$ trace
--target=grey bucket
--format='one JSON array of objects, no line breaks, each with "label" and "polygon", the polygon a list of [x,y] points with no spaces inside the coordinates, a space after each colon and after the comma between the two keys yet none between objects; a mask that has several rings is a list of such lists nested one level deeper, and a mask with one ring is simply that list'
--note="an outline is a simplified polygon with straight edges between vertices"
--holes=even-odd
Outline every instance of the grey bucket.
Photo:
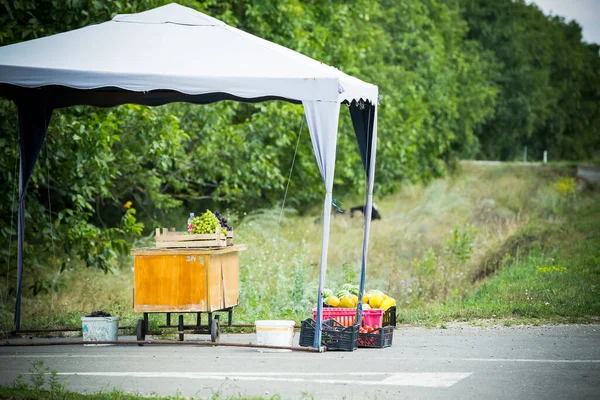
[{"label": "grey bucket", "polygon": [[103,341],[114,341],[118,340],[118,323],[119,319],[118,315],[113,317],[81,317],[82,325],[82,331],[84,346],[108,346],[111,344],[95,344],[92,342]]}]

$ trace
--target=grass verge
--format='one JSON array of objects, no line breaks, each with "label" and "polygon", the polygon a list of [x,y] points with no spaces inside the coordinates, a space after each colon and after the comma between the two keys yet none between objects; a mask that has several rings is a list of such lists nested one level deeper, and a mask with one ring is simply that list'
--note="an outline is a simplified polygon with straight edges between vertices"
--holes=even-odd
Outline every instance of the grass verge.
[{"label": "grass verge", "polygon": [[509,241],[512,254],[503,246],[500,251],[503,260],[498,263],[498,257],[491,256],[499,270],[477,288],[475,293],[462,300],[449,302],[445,304],[414,307],[400,311],[400,322],[427,326],[444,325],[450,321],[469,321],[473,323],[500,323],[504,325],[519,324],[574,323],[596,323],[600,321],[600,201],[596,198],[590,198],[582,207],[567,215],[563,222],[551,222],[547,220],[531,221],[528,226]]},{"label": "grass verge", "polygon": [[241,397],[237,396],[231,397],[226,397],[216,394],[208,398],[192,397],[192,398],[179,395],[171,396],[161,396],[157,395],[149,396],[137,394],[126,393],[119,390],[115,390],[108,392],[102,392],[90,394],[84,394],[62,390],[58,392],[57,391],[27,388],[20,388],[0,387],[0,399],[5,400],[55,400],[59,399],[64,400],[144,400],[148,399],[159,400],[188,400],[199,399],[222,400],[276,400],[281,398],[276,395],[267,398],[263,397]]}]

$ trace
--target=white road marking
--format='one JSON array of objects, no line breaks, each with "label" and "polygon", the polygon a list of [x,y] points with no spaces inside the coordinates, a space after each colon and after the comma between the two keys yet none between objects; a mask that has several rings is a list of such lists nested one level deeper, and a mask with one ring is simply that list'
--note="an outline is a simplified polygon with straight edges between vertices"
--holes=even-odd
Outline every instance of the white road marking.
[{"label": "white road marking", "polygon": [[[473,373],[448,372],[394,373],[382,372],[360,373],[310,373],[260,372],[252,373],[248,372],[226,373],[209,372],[205,373],[193,372],[62,372],[57,375],[85,376],[125,377],[132,378],[172,378],[221,380],[244,381],[275,381],[301,383],[342,384],[351,385],[367,385],[410,386],[436,388],[447,388],[468,377]],[[363,376],[380,376],[385,378],[381,380],[310,379],[294,376],[340,376],[340,375]]]},{"label": "white road marking", "polygon": [[[116,357],[114,355],[102,354],[24,354],[20,355],[8,354],[1,354],[0,358],[110,358],[114,359]],[[134,354],[130,355],[127,355],[126,358],[156,358],[155,355],[149,354]]]},{"label": "white road marking", "polygon": [[466,378],[472,374],[470,373],[446,372],[442,373],[440,372],[432,373],[425,372],[421,373],[400,373],[394,374],[379,383],[387,385],[408,386],[431,387],[449,387],[461,380]]},{"label": "white road marking", "polygon": [[[248,371],[240,372],[141,372],[135,371],[137,372],[84,372],[80,374],[94,374],[104,375],[123,374],[123,376],[128,376],[132,374],[175,374],[178,376],[185,374],[192,377],[199,376],[259,376],[286,376],[290,375],[294,376],[378,376],[390,376],[396,374],[392,372],[375,372],[371,371],[359,372],[286,372],[282,371],[272,372],[246,372]],[[78,372],[69,372],[63,374],[79,374]]]},{"label": "white road marking", "polygon": [[469,358],[465,359],[458,359],[461,361],[489,362],[510,362],[533,363],[600,363],[600,360],[584,360],[552,359],[507,359],[483,358]]},{"label": "white road marking", "polygon": [[374,359],[389,360],[416,361],[424,361],[469,362],[503,362],[526,363],[600,363],[600,360],[589,360],[575,359],[571,360],[567,359],[521,359],[499,358],[416,358],[394,357],[382,357]]}]

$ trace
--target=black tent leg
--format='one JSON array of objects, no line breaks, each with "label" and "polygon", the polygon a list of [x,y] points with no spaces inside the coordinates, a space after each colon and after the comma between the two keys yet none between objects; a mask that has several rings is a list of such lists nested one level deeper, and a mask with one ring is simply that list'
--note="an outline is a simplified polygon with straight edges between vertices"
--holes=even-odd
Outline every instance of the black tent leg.
[{"label": "black tent leg", "polygon": [[143,312],[143,316],[144,332],[146,332],[146,334],[149,330],[149,315],[146,311],[144,314]]},{"label": "black tent leg", "polygon": [[183,341],[184,339],[184,332],[185,328],[184,321],[184,315],[180,313],[178,323],[179,341]]},{"label": "black tent leg", "polygon": [[[24,199],[20,198],[19,202],[18,217],[18,241],[17,264],[17,285],[16,300],[14,321],[15,325],[15,331],[19,332],[20,330],[21,294],[22,288],[23,260],[24,252],[24,212],[25,210]],[[22,170],[21,170],[19,182],[19,192],[22,193]]]},{"label": "black tent leg", "polygon": [[18,233],[17,270],[17,286],[14,321],[15,325],[15,331],[19,333],[21,325],[20,321],[24,251],[25,213],[25,198],[29,181],[44,141],[53,110],[52,105],[37,91],[33,96],[20,98],[14,101],[18,108],[20,159],[19,188]]}]

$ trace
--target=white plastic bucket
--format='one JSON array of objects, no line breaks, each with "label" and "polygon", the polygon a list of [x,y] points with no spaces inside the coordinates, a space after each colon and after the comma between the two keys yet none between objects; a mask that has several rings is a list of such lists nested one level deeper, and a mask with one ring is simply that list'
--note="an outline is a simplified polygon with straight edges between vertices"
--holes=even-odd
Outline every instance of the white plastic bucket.
[{"label": "white plastic bucket", "polygon": [[[293,330],[295,325],[295,321],[287,320],[259,320],[255,322],[257,338],[257,344],[261,345],[278,346],[291,346],[293,338]],[[286,349],[257,349],[261,352],[281,352],[292,351]]]},{"label": "white plastic bucket", "polygon": [[118,323],[119,319],[118,315],[113,317],[81,317],[82,325],[82,330],[84,346],[110,346],[110,344],[92,344],[94,343],[85,344],[85,342],[110,341],[114,341],[118,340]]}]

